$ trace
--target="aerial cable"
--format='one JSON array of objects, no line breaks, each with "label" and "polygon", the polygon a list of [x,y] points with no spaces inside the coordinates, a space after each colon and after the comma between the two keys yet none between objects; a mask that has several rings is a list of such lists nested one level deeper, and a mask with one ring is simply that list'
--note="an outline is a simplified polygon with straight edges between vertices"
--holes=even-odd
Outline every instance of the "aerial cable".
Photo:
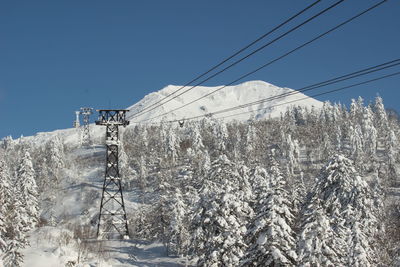
[{"label": "aerial cable", "polygon": [[[224,62],[217,65],[217,66],[200,77],[199,77],[185,85],[181,87],[176,91],[168,95],[161,100],[154,104],[131,116],[130,118],[134,118],[151,111],[169,102],[187,92],[192,90],[200,85],[222,73],[236,65],[260,51],[286,36],[287,35],[303,26],[341,3],[346,0],[340,0],[335,3],[321,11],[289,30],[279,36],[271,41],[265,44],[248,54],[232,63],[226,67],[194,85],[164,102],[160,103],[161,102],[168,97],[176,93],[184,88],[188,86],[193,82],[204,76],[216,68],[220,66],[228,60],[224,60]],[[310,5],[309,7],[300,12],[280,25],[275,28],[266,35],[268,35],[288,22],[299,15],[307,9],[311,7]],[[235,55],[239,54],[238,51]],[[317,3],[313,3],[314,6]],[[233,56],[229,58],[230,60]],[[154,105],[159,104],[156,106]]]},{"label": "aerial cable", "polygon": [[[270,97],[244,104],[233,107],[220,110],[188,118],[185,120],[190,120],[199,118],[212,116],[217,114],[224,113],[263,103],[293,95],[298,94],[305,91],[318,89],[319,88],[336,83],[351,79],[378,71],[393,67],[399,65],[400,65],[400,59],[396,59],[398,60],[394,60],[358,71],[325,81],[308,86],[289,92]],[[169,122],[175,122],[179,120],[177,120],[166,121]],[[388,66],[382,66],[386,64]],[[270,108],[271,106],[267,107]]]},{"label": "aerial cable", "polygon": [[[229,108],[223,110],[223,112],[228,112],[226,111],[234,110],[239,108],[243,108],[254,105],[259,104],[270,101],[297,94],[307,91],[316,89],[347,80],[362,76],[378,71],[393,67],[399,65],[400,65],[400,60],[397,60],[397,63],[396,63],[386,66],[378,68],[374,67],[377,69],[362,72],[360,71],[356,72],[357,74],[352,73],[352,74],[344,75],[349,77],[341,78],[344,77],[344,76],[329,80],[322,83],[315,84],[310,86],[304,87],[300,89],[285,93],[273,96],[263,99],[233,107]],[[221,111],[211,112],[213,114],[221,113],[222,109]]]},{"label": "aerial cable", "polygon": [[354,78],[372,73],[378,71],[399,65],[400,65],[400,61],[398,63],[390,65],[374,70],[373,70],[355,75],[350,77],[337,80],[314,87],[303,89],[304,88],[301,89],[285,93],[267,98],[248,103],[233,107],[209,113],[211,115],[213,115],[227,112],[248,107],[250,106],[257,105],[263,103],[268,102],[279,99],[289,96],[295,95],[301,93],[305,91],[313,90],[330,85],[336,83]]},{"label": "aerial cable", "polygon": [[295,52],[306,46],[323,37],[354,20],[372,10],[376,8],[388,0],[383,0],[378,3],[374,5],[354,16],[341,23],[327,31],[321,34],[307,42],[295,48],[275,59],[261,66],[254,70],[243,75],[229,83],[214,90],[181,106],[166,112],[160,115],[146,119],[141,120],[141,122],[150,120],[167,115],[168,113],[173,112],[189,105],[197,101],[213,94],[253,74],[278,61]]},{"label": "aerial cable", "polygon": [[165,96],[165,97],[158,101],[154,103],[135,114],[133,115],[137,115],[147,110],[163,101],[167,98],[175,94],[183,89],[206,75],[219,67],[225,63],[241,53],[255,44],[274,32],[283,26],[302,14],[320,2],[321,2],[321,0],[317,0],[305,8],[286,20],[266,33],[262,35],[255,40],[250,43],[236,52],[232,55],[226,58],[219,63],[208,70],[187,83],[175,91]]},{"label": "aerial cable", "polygon": [[[229,115],[216,118],[214,119],[222,119],[226,118],[254,112],[255,111],[259,111],[268,109],[276,107],[293,103],[308,99],[311,97],[317,97],[323,95],[340,91],[351,88],[369,83],[387,78],[389,78],[395,76],[400,75],[400,71],[394,73],[382,76],[362,82],[342,87],[324,92],[301,98],[285,102],[286,103],[281,103],[263,108],[258,109]],[[209,117],[214,113],[209,113],[207,114],[201,115],[193,117],[187,118],[186,119],[186,120],[190,120],[197,119],[203,117]],[[164,123],[173,123],[179,121],[177,120],[172,120],[163,122]]]},{"label": "aerial cable", "polygon": [[[400,71],[390,74],[386,75],[376,78],[362,82],[343,87],[312,95],[310,97],[317,97],[323,95],[332,93],[340,91],[351,88],[369,83],[380,80],[400,75]],[[259,111],[271,108],[271,107],[275,107],[285,105],[304,100],[309,98],[309,97],[306,97],[302,98],[282,103],[267,107],[268,108],[263,108],[252,111],[250,111],[234,114],[229,115],[217,118],[215,119],[222,119],[247,113],[250,113],[255,111]]]}]

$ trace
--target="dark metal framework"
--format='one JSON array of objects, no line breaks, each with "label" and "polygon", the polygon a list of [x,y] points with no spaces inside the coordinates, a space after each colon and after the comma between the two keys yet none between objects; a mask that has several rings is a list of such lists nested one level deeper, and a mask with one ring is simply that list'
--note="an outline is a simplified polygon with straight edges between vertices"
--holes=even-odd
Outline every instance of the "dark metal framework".
[{"label": "dark metal framework", "polygon": [[89,126],[90,119],[90,115],[93,114],[93,110],[92,108],[84,107],[80,109],[80,114],[83,115],[83,120],[82,118],[83,123],[82,128],[82,145],[85,146],[89,146],[91,145],[90,132],[90,124]]},{"label": "dark metal framework", "polygon": [[97,233],[97,239],[113,239],[128,238],[129,235],[127,219],[122,191],[121,180],[119,173],[118,156],[119,141],[118,130],[118,126],[125,126],[130,123],[126,119],[126,112],[129,110],[98,110],[99,114],[99,118],[96,124],[106,126],[106,146],[107,150],[105,178],[103,185],[102,195]]}]

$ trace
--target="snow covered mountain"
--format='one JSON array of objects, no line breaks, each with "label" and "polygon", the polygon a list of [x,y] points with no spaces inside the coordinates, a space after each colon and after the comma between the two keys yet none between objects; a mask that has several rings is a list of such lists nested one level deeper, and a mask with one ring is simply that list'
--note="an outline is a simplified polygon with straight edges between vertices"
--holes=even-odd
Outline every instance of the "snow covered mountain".
[{"label": "snow covered mountain", "polygon": [[[130,111],[127,116],[133,121],[154,122],[158,122],[162,120],[168,120],[183,119],[206,114],[267,98],[278,96],[282,94],[292,94],[287,96],[237,110],[215,115],[216,118],[234,115],[225,119],[226,121],[233,120],[245,121],[251,119],[258,119],[279,116],[281,112],[284,112],[288,106],[293,105],[305,106],[309,108],[313,106],[317,108],[322,107],[322,102],[307,96],[290,88],[284,88],[273,85],[263,81],[250,81],[234,86],[228,86],[219,91],[183,108],[170,112],[164,116],[160,116],[168,112],[199,98],[223,86],[210,87],[199,86],[188,92],[149,112],[145,112],[141,115],[137,117],[132,117],[138,112],[156,103],[168,95],[178,90],[182,86],[170,85],[156,92],[151,93],[145,96],[142,100],[128,108]],[[189,86],[183,90],[180,90],[178,94],[189,88]]]}]

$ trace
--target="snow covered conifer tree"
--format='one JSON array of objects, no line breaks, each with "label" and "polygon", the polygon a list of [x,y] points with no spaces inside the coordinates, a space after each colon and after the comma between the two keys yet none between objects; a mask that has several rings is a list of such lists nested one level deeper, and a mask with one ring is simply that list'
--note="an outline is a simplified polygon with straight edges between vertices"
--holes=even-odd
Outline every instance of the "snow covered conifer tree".
[{"label": "snow covered conifer tree", "polygon": [[299,236],[298,245],[298,265],[306,267],[321,266],[340,266],[340,258],[335,250],[335,246],[333,242],[335,238],[335,233],[331,226],[329,218],[322,207],[319,199],[317,199],[307,207],[304,214],[305,219],[302,225],[302,229]]},{"label": "snow covered conifer tree", "polygon": [[321,110],[320,117],[320,121],[326,124],[329,124],[333,122],[334,118],[334,109],[332,105],[329,101],[325,101]]},{"label": "snow covered conifer tree", "polygon": [[168,228],[166,232],[167,243],[167,247],[169,254],[180,255],[186,255],[188,251],[190,243],[190,235],[188,229],[188,207],[185,202],[180,190],[177,188],[170,201],[169,202],[169,210],[170,214],[169,216],[170,220]]},{"label": "snow covered conifer tree", "polygon": [[355,163],[359,165],[363,163],[362,161],[363,159],[364,154],[363,145],[363,136],[361,126],[357,123],[354,127],[350,126],[349,131],[350,136],[349,137],[350,144],[352,149],[351,154],[352,158],[355,162]]},{"label": "snow covered conifer tree", "polygon": [[170,125],[167,131],[166,142],[166,151],[172,162],[173,163],[175,163],[177,159],[178,155],[179,142],[179,138],[177,134],[176,133],[175,128]]},{"label": "snow covered conifer tree", "polygon": [[6,233],[8,241],[7,242],[7,247],[3,257],[5,267],[20,267],[23,261],[23,256],[21,250],[26,247],[29,243],[26,236],[29,229],[29,219],[25,215],[26,213],[25,208],[19,200],[14,199],[9,206],[9,212],[6,218],[6,227],[7,225]]},{"label": "snow covered conifer tree", "polygon": [[254,151],[257,145],[257,136],[255,130],[255,129],[252,123],[249,123],[247,127],[246,137],[245,144],[246,142],[245,151],[247,160],[251,161],[251,160],[255,158],[255,151]]},{"label": "snow covered conifer tree", "polygon": [[[367,266],[375,264],[375,254],[374,249],[375,239],[378,229],[376,214],[377,214],[377,209],[372,190],[366,182],[357,173],[352,162],[348,159],[340,155],[335,155],[322,170],[316,185],[313,189],[308,201],[307,208],[307,212],[303,215],[302,232],[299,242],[299,248],[300,262],[305,264],[313,259],[322,257],[330,259],[334,266],[345,265],[350,267],[352,263],[360,262],[359,254],[354,253],[353,249],[356,245],[358,252],[365,251],[371,256],[365,258],[363,255],[362,260],[368,259],[368,265],[365,261],[362,265]],[[330,250],[323,250],[311,252],[307,245],[308,236],[312,236],[312,225],[320,225],[322,221],[318,223],[318,218],[315,214],[318,206],[322,206],[322,211],[328,219],[323,221],[325,229],[327,222],[334,233],[330,239],[332,243],[328,245]],[[366,235],[369,239],[361,239]],[[327,228],[326,232],[330,233]],[[352,236],[349,240],[348,236]],[[320,255],[321,251],[324,255]]]},{"label": "snow covered conifer tree", "polygon": [[225,155],[221,155],[217,160],[213,162],[208,176],[205,180],[202,188],[200,191],[200,199],[194,214],[193,224],[194,228],[193,244],[195,249],[195,254],[199,257],[198,266],[225,266],[229,267],[238,265],[243,253],[245,246],[243,239],[246,229],[247,220],[252,216],[252,210],[244,200],[244,196],[240,191],[240,187],[244,184],[234,164]]},{"label": "snow covered conifer tree", "polygon": [[204,145],[200,131],[198,122],[194,122],[189,125],[191,125],[190,130],[189,136],[191,137],[192,143],[192,148],[195,152],[199,152],[204,150]]},{"label": "snow covered conifer tree", "polygon": [[63,167],[65,166],[64,159],[65,158],[63,145],[59,137],[57,136],[56,136],[50,140],[46,146],[46,150],[49,152],[47,159],[48,170],[50,177],[49,176],[50,180],[49,180],[51,188],[52,187],[58,187],[58,186],[60,182],[60,173]]},{"label": "snow covered conifer tree", "polygon": [[133,185],[133,181],[134,179],[137,175],[136,171],[131,167],[129,158],[128,157],[125,151],[125,149],[122,142],[121,141],[121,145],[119,147],[119,166],[123,184],[125,188],[131,189]]},{"label": "snow covered conifer tree", "polygon": [[28,219],[28,225],[30,229],[34,228],[38,220],[39,211],[38,200],[38,194],[37,187],[35,179],[35,172],[32,165],[32,161],[29,152],[26,151],[22,158],[17,171],[17,184],[20,189],[21,203],[25,208],[27,213]]},{"label": "snow covered conifer tree", "polygon": [[21,250],[26,247],[29,243],[27,239],[27,232],[31,229],[32,225],[32,220],[29,216],[26,205],[23,201],[21,189],[23,189],[18,186],[14,186],[11,190],[11,195],[16,196],[8,204],[7,209],[8,211],[5,218],[6,234],[5,232],[7,246],[3,256],[4,266],[7,267],[20,267],[23,261],[23,256]]},{"label": "snow covered conifer tree", "polygon": [[256,208],[257,206],[257,202],[261,200],[266,197],[268,192],[269,192],[270,182],[269,173],[268,175],[267,170],[259,166],[257,166],[251,170],[249,180],[252,188],[253,196],[252,204],[252,208]]},{"label": "snow covered conifer tree", "polygon": [[228,136],[228,132],[226,124],[224,122],[220,122],[215,124],[215,134],[217,143],[216,144],[216,148],[219,152],[221,154],[225,154],[225,152],[229,135]]},{"label": "snow covered conifer tree", "polygon": [[387,114],[384,106],[382,98],[379,96],[378,95],[375,99],[374,111],[374,119],[376,127],[376,128],[380,130],[382,134],[383,134],[388,131],[389,125]]},{"label": "snow covered conifer tree", "polygon": [[290,134],[282,133],[283,146],[285,150],[286,160],[287,158],[288,163],[287,165],[289,174],[292,175],[296,169],[299,169],[299,158],[300,150],[299,145],[297,140],[293,139],[291,135]]},{"label": "snow covered conifer tree", "polygon": [[[364,226],[360,222],[353,220],[349,225],[348,234],[347,232],[348,237],[347,241],[348,247],[348,265],[351,266],[364,267],[373,266],[374,260],[377,260],[372,258],[374,254],[370,247],[370,243],[367,236],[366,237]],[[350,219],[354,213],[352,206],[347,206],[347,212],[346,217]]]},{"label": "snow covered conifer tree", "polygon": [[148,133],[147,126],[145,125],[141,125],[143,126],[139,126],[137,130],[139,131],[138,137],[138,141],[142,146],[143,151],[147,151],[146,150],[149,144],[148,137]]},{"label": "snow covered conifer tree", "polygon": [[288,193],[285,188],[285,182],[277,162],[272,158],[270,174],[270,186],[265,196],[261,195],[256,212],[256,216],[249,229],[247,235],[247,243],[249,247],[242,261],[242,266],[289,266],[295,264],[297,256],[295,250],[295,240],[294,233],[292,229],[293,217],[290,198]]},{"label": "snow covered conifer tree", "polygon": [[352,120],[353,124],[360,124],[363,118],[364,101],[362,97],[360,96],[357,100],[353,99],[352,98],[352,102],[350,106],[350,119]]},{"label": "snow covered conifer tree", "polygon": [[239,127],[237,125],[235,128],[233,142],[233,148],[232,157],[234,161],[240,161],[242,158],[242,139]]},{"label": "snow covered conifer tree", "polygon": [[364,117],[362,122],[362,126],[364,138],[365,148],[367,155],[370,157],[374,156],[376,152],[377,142],[377,131],[373,123],[373,115],[372,111],[370,107],[366,107],[365,109],[364,107]]},{"label": "snow covered conifer tree", "polygon": [[7,229],[6,220],[9,212],[8,208],[10,204],[12,197],[10,183],[11,181],[7,165],[6,165],[5,161],[2,157],[0,154],[0,261],[3,255],[6,250],[7,246],[6,241],[6,227]]},{"label": "snow covered conifer tree", "polygon": [[321,141],[321,145],[319,150],[320,154],[319,157],[321,160],[325,160],[334,153],[334,147],[330,139],[329,133],[325,132],[323,134],[323,137]]},{"label": "snow covered conifer tree", "polygon": [[203,138],[200,132],[200,126],[198,122],[193,122],[190,124],[189,133],[190,139],[192,140],[192,144],[190,152],[188,155],[190,158],[190,164],[195,171],[198,175],[196,176],[201,176],[205,174],[208,170],[210,165],[210,161],[208,153],[205,146],[203,142]]}]

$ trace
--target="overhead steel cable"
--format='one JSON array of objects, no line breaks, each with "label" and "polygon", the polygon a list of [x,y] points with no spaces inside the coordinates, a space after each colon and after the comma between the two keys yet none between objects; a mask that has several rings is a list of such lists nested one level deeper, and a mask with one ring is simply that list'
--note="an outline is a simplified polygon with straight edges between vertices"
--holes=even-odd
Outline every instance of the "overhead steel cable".
[{"label": "overhead steel cable", "polygon": [[360,71],[356,72],[356,74],[354,73],[346,75],[348,77],[339,77],[323,83],[313,85],[289,92],[270,97],[268,98],[262,99],[248,103],[218,111],[214,112],[210,112],[214,115],[219,113],[226,112],[242,108],[267,102],[289,96],[305,92],[306,91],[317,89],[323,87],[340,82],[351,79],[369,74],[375,72],[389,68],[400,65],[400,60],[395,60],[398,62],[393,64],[378,68],[371,70],[362,72]]},{"label": "overhead steel cable", "polygon": [[[400,64],[400,58],[398,59],[392,60],[387,62],[370,67],[344,75],[334,78],[321,82],[308,86],[307,86],[297,90],[300,91],[305,91],[306,89],[322,85],[323,84],[327,85],[331,84],[331,82],[339,80],[342,81],[342,79],[347,78],[350,76],[357,75],[355,74],[365,73],[362,75],[369,73],[371,73],[367,71],[378,69],[377,68],[383,67],[387,68],[387,65],[391,64],[395,64],[394,66]],[[380,70],[384,68],[379,69]]]},{"label": "overhead steel cable", "polygon": [[[190,120],[199,118],[204,117],[211,116],[236,110],[263,103],[268,102],[279,99],[289,96],[298,94],[306,91],[313,90],[340,82],[351,79],[366,75],[368,74],[386,69],[400,65],[400,59],[396,59],[388,62],[371,67],[367,68],[354,72],[321,82],[300,88],[300,89],[270,97],[251,102],[244,104],[208,113],[188,118],[185,118],[185,120]],[[181,121],[177,119],[178,120],[165,121],[168,122],[172,122]],[[267,108],[273,107],[272,105]]]},{"label": "overhead steel cable", "polygon": [[370,11],[376,8],[388,0],[383,0],[372,6],[352,17],[334,27],[327,31],[321,34],[307,42],[299,46],[280,56],[259,67],[254,70],[243,75],[229,83],[214,90],[206,94],[187,103],[181,106],[166,112],[160,115],[145,119],[141,120],[141,122],[150,120],[164,116],[170,113],[183,108],[202,99],[215,93],[251,75],[280,60],[293,53],[310,44],[319,39],[340,28],[350,22],[365,14]]},{"label": "overhead steel cable", "polygon": [[286,20],[269,31],[256,39],[230,56],[224,59],[219,63],[208,70],[187,83],[179,88],[175,91],[167,95],[158,101],[152,104],[140,111],[133,115],[137,115],[140,114],[154,106],[159,104],[167,98],[177,93],[186,87],[203,77],[224,64],[233,58],[254,45],[280,28],[291,21],[305,12],[323,0],[317,0]]},{"label": "overhead steel cable", "polygon": [[400,65],[400,62],[397,63],[373,70],[355,75],[350,77],[337,80],[314,87],[309,88],[305,89],[301,89],[285,93],[271,97],[260,100],[233,107],[209,113],[211,114],[209,115],[214,115],[227,112],[233,111],[239,109],[245,108],[251,106],[256,105],[275,100],[289,96],[295,95],[306,91],[318,89],[332,84],[351,79],[369,74],[378,71]]},{"label": "overhead steel cable", "polygon": [[[312,97],[317,97],[323,95],[340,91],[351,88],[369,83],[380,80],[388,78],[395,76],[400,75],[400,71],[391,74],[385,75],[380,77],[350,85],[320,93],[309,96]],[[302,98],[290,101],[284,103],[280,103],[269,107],[259,109],[252,111],[248,111],[240,113],[234,114],[229,115],[217,118],[217,119],[221,119],[248,113],[252,113],[250,112],[265,110],[274,107],[285,105],[304,100],[309,99],[309,97],[304,97]]]},{"label": "overhead steel cable", "polygon": [[[272,40],[265,44],[248,54],[237,60],[226,67],[194,85],[164,102],[159,104],[156,106],[146,110],[146,111],[143,110],[134,115],[130,117],[132,119],[149,112],[165,104],[182,95],[215,77],[250,57],[269,46],[279,40],[298,29],[303,26],[340,4],[346,0],[339,0],[330,6],[326,8],[294,27]],[[193,82],[190,83],[180,88],[172,94],[175,94],[179,89],[179,91]]]}]

